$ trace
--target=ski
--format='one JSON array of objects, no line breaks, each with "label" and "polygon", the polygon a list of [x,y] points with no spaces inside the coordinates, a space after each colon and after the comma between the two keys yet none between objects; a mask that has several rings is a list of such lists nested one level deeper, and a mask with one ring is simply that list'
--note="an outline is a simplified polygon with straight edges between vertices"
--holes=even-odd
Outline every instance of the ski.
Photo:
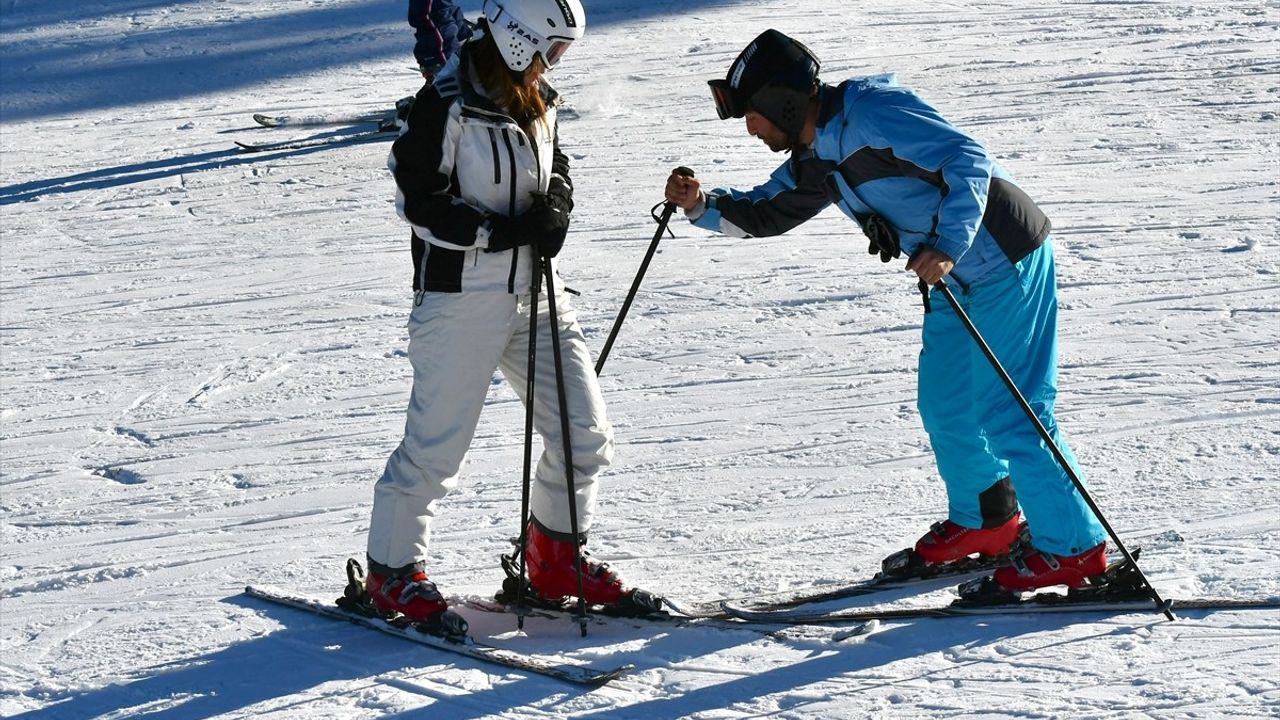
[{"label": "ski", "polygon": [[[597,623],[622,623],[635,628],[650,627],[654,625],[677,627],[693,627],[754,632],[761,634],[774,634],[783,623],[776,623],[771,627],[766,624],[753,625],[733,619],[717,604],[713,612],[708,606],[702,615],[697,616],[661,611],[639,615],[609,613],[599,608],[588,608],[588,620]],[[519,610],[513,605],[486,598],[470,596],[449,599],[451,606],[459,606],[491,613],[498,613],[537,618],[579,620],[576,603],[568,602],[557,606],[549,605],[535,605]],[[671,602],[664,598],[664,605]]]},{"label": "ski", "polygon": [[1280,609],[1280,598],[1261,599],[1201,598],[1156,602],[1143,582],[1136,566],[1127,560],[1116,562],[1091,583],[1064,594],[1048,591],[1022,595],[1006,592],[987,576],[960,586],[960,598],[947,605],[916,608],[848,608],[825,611],[799,607],[772,609],[741,608],[727,602],[723,609],[733,617],[752,622],[777,622],[793,624],[816,624],[906,619],[1049,613],[1099,613],[1103,614],[1164,613],[1175,610]]},{"label": "ski", "polygon": [[[908,549],[889,556],[884,562],[885,569],[870,578],[822,589],[811,588],[787,591],[760,602],[753,602],[748,608],[730,600],[687,604],[667,597],[663,599],[666,610],[687,618],[722,618],[733,617],[743,621],[742,613],[782,611],[806,605],[894,591],[912,591],[931,592],[961,582],[989,574],[1005,562],[1005,558],[971,558],[939,566],[926,566],[912,550]],[[736,614],[726,610],[726,604],[736,610]]]},{"label": "ski", "polygon": [[[448,598],[450,605],[460,605],[488,612],[549,618],[568,617],[577,617],[578,611],[576,601],[568,599],[560,603],[527,602],[523,610],[518,610],[515,604],[496,599],[474,596]],[[685,619],[660,611],[637,613],[627,613],[609,612],[605,607],[588,605],[588,618],[594,620],[623,620],[637,625],[647,622],[665,622]],[[528,602],[534,598],[525,598]]]},{"label": "ski", "polygon": [[[1162,612],[1150,598],[1140,598],[1108,600],[1072,600],[1067,596],[1054,593],[1041,593],[1031,597],[1011,602],[987,604],[969,604],[959,599],[948,605],[917,608],[893,608],[877,609],[857,608],[826,611],[798,608],[775,610],[758,610],[725,603],[723,607],[730,616],[746,621],[794,624],[818,624],[916,619],[1022,614],[1074,613],[1120,614]],[[1170,601],[1170,610],[1182,610],[1280,609],[1280,600],[1266,599],[1197,598]]]},{"label": "ski", "polygon": [[[887,556],[882,562],[882,570],[868,579],[819,590],[813,589],[793,591],[766,598],[745,607],[732,600],[715,603],[714,609],[705,603],[688,609],[697,616],[712,616],[718,610],[722,616],[730,615],[722,606],[725,602],[741,611],[749,610],[753,612],[785,610],[807,605],[897,591],[919,594],[931,592],[987,576],[1008,562],[1008,556],[970,557],[940,565],[929,565],[910,547]],[[1029,542],[1024,525],[1021,542]],[[673,607],[673,611],[683,613],[681,607]]]},{"label": "ski", "polygon": [[[883,570],[867,580],[827,589],[814,591],[804,591],[753,606],[752,610],[781,610],[805,605],[899,590],[924,590],[929,591],[990,574],[1008,561],[1005,557],[985,557],[968,558],[943,565],[929,566],[920,561],[912,550],[904,550],[885,559],[885,566],[896,570]],[[927,587],[936,582],[938,587]]]},{"label": "ski", "polygon": [[284,150],[302,149],[338,145],[353,144],[396,137],[400,129],[393,124],[389,128],[381,125],[376,129],[347,134],[308,138],[298,140],[258,143],[235,141],[240,150],[245,153]]},{"label": "ski", "polygon": [[[719,602],[688,604],[641,590],[634,590],[618,605],[610,607],[587,605],[587,618],[610,618],[675,623],[683,623],[696,620],[710,623],[730,620]],[[523,575],[518,561],[519,538],[512,538],[511,542],[518,549],[514,553],[500,555],[500,562],[506,576],[501,589],[492,599],[464,598],[463,602],[478,604],[480,609],[517,614],[553,616],[568,616],[581,620],[576,601],[547,602],[539,599],[536,592]],[[730,622],[725,626],[742,627],[741,622]],[[523,604],[524,608],[517,608],[517,601]]]},{"label": "ski", "polygon": [[376,123],[388,120],[394,120],[396,114],[394,109],[383,111],[373,111],[359,114],[307,115],[269,115],[258,113],[252,116],[254,121],[264,127],[304,127],[369,123]]},{"label": "ski", "polygon": [[[767,638],[784,641],[798,623],[763,621],[752,621],[731,616],[716,604],[714,612],[707,608],[699,618],[664,612],[641,616],[617,615],[588,612],[590,621],[599,624],[623,623],[637,629],[658,628],[678,628],[688,630],[709,629],[715,631],[752,633]],[[450,603],[480,611],[516,615],[520,614],[513,606],[482,598],[450,598]],[[529,617],[578,622],[577,606],[566,606],[560,609],[543,607],[526,608],[523,612],[524,617]],[[873,633],[880,626],[876,620],[864,622],[856,622],[829,637],[832,642],[839,642]]]},{"label": "ski", "polygon": [[666,610],[686,619],[724,619],[730,617],[723,607],[724,601],[693,603],[687,603],[673,599],[669,597],[663,597],[663,603]]},{"label": "ski", "polygon": [[247,595],[266,601],[306,611],[327,618],[347,621],[429,647],[491,664],[550,677],[575,684],[596,687],[604,685],[630,671],[634,666],[630,665],[604,670],[561,662],[540,656],[530,655],[477,642],[469,635],[454,635],[436,634],[401,618],[389,618],[367,614],[332,603],[297,596],[271,588],[249,586],[244,589]]}]

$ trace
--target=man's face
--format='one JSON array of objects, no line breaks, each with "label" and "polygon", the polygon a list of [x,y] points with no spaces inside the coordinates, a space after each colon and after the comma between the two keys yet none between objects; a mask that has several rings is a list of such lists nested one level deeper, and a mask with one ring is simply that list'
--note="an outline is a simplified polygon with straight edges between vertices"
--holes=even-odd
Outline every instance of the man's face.
[{"label": "man's face", "polygon": [[787,134],[763,116],[753,110],[748,110],[744,117],[748,133],[764,142],[773,152],[782,152],[790,149],[791,145]]}]

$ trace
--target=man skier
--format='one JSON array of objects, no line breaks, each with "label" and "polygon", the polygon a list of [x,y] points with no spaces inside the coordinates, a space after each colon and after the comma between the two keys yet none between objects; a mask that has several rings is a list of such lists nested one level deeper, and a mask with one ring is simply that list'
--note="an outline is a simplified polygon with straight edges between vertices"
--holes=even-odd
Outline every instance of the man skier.
[{"label": "man skier", "polygon": [[[750,190],[716,189],[704,194],[697,179],[672,173],[665,194],[698,227],[738,237],[774,236],[788,232],[833,203],[860,226],[871,241],[869,251],[886,263],[905,254],[924,292],[944,277],[1080,478],[1081,474],[1055,422],[1057,315],[1054,262],[1049,220],[975,139],[953,126],[912,91],[897,85],[892,75],[857,78],[832,86],[818,80],[819,62],[806,46],[775,30],[764,31],[730,65],[726,79],[709,81],[719,118],[745,118],[746,131],[775,151],[791,155],[764,184]],[[1076,587],[1106,570],[1104,529],[945,301],[929,303],[927,297],[918,374],[918,407],[948,494],[948,519],[935,524],[913,547],[917,562],[939,566],[975,555],[1010,556],[1010,564],[993,573],[996,586],[1010,592],[1063,584]],[[1021,513],[1030,532],[1030,544],[1019,543]]]}]

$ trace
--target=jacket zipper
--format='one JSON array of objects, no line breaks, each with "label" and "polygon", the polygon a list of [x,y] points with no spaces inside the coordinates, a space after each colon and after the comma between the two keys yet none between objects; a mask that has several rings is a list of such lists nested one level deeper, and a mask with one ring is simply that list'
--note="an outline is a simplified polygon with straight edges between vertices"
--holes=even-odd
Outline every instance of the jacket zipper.
[{"label": "jacket zipper", "polygon": [[491,144],[491,153],[493,158],[494,168],[494,185],[501,185],[501,163],[499,155],[499,150],[495,133],[494,128],[489,127],[488,131]]}]

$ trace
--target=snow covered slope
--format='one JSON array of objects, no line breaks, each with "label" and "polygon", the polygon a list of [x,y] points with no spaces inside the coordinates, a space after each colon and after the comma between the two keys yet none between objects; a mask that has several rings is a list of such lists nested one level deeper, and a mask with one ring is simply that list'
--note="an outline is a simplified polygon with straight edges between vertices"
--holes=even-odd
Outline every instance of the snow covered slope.
[{"label": "snow covered slope", "polygon": [[[520,636],[511,617],[467,613],[476,632],[495,643],[602,666],[635,663],[631,676],[592,692],[463,660],[242,597],[249,581],[335,597],[345,557],[362,555],[372,484],[400,435],[410,380],[404,327],[411,298],[407,228],[395,217],[383,143],[245,156],[231,142],[307,136],[301,129],[252,129],[252,112],[375,111],[418,89],[399,0],[89,0],[77,3],[0,0],[0,519],[0,714],[12,718],[448,718],[1275,717],[1280,714],[1280,612],[1190,613],[1175,624],[1150,616],[932,620],[888,624],[869,638],[837,641],[840,628],[799,628],[780,633],[595,625],[584,639],[570,622],[531,621]],[[569,100],[560,134],[575,163],[577,212],[563,267],[594,349],[600,348],[653,233],[649,212],[671,167],[685,163],[711,184],[753,184],[780,162],[736,122],[718,122],[705,87],[759,31],[771,25],[806,41],[823,60],[827,80],[891,70],[992,147],[1055,221],[1063,314],[1060,416],[1104,510],[1166,596],[1280,596],[1280,52],[1280,7],[1273,0],[1025,0],[975,4],[918,0],[588,0],[589,30],[552,78]],[[618,465],[607,474],[591,549],[636,584],[694,601],[860,578],[943,516],[944,501],[914,406],[920,306],[910,275],[868,258],[859,233],[832,211],[785,237],[746,241],[707,235],[680,221],[661,246],[605,370],[603,384],[618,437]],[[510,387],[496,379],[464,480],[435,529],[430,571],[446,593],[489,594],[502,578],[496,558],[517,531],[522,411]]]}]

